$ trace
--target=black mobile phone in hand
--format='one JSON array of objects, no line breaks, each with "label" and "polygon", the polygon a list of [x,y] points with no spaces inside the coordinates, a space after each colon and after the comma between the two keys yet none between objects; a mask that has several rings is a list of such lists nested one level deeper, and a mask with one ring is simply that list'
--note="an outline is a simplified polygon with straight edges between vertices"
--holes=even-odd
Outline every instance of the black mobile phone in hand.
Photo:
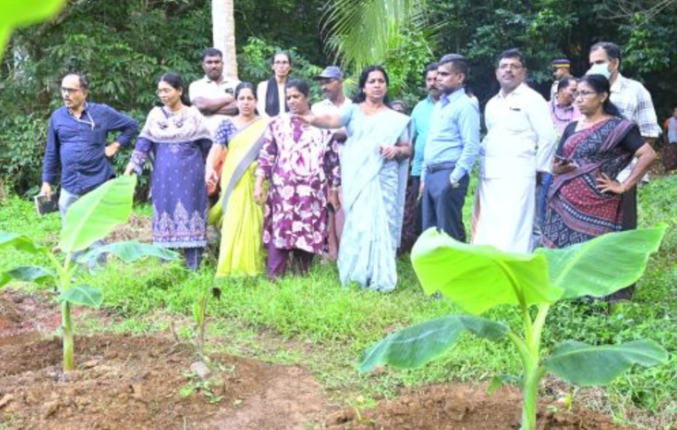
[{"label": "black mobile phone in hand", "polygon": [[48,197],[44,195],[36,195],[34,199],[36,210],[39,216],[42,216],[49,213],[58,211],[58,203],[55,195]]}]

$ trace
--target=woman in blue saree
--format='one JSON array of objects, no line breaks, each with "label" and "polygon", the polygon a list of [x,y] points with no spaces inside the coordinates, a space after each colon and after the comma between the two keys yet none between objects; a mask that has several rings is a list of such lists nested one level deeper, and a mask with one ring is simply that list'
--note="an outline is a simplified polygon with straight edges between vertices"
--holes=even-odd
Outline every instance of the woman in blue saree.
[{"label": "woman in blue saree", "polygon": [[301,119],[312,125],[324,128],[334,128],[345,127],[348,138],[341,154],[340,164],[345,222],[338,259],[338,266],[342,284],[356,282],[369,289],[380,291],[392,291],[397,285],[396,252],[400,243],[409,158],[412,152],[410,138],[408,117],[391,109],[387,99],[388,75],[381,66],[369,66],[362,73],[359,80],[359,93],[354,103],[343,109],[339,115],[308,113]]}]

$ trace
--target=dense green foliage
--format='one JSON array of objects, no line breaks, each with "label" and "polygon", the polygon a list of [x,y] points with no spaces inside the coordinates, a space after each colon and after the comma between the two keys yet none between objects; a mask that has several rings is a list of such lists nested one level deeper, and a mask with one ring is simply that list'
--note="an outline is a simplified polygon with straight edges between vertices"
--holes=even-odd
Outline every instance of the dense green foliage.
[{"label": "dense green foliage", "polygon": [[[44,147],[46,124],[51,111],[62,104],[58,93],[59,78],[68,70],[84,71],[91,82],[90,98],[130,113],[140,121],[157,101],[154,91],[157,77],[169,68],[178,71],[189,81],[203,75],[199,64],[202,51],[211,44],[210,0],[135,0],[120,2],[100,0],[71,0],[56,20],[15,31],[0,68],[0,179],[20,194],[31,194],[40,180],[41,155]],[[391,74],[391,98],[404,98],[410,106],[420,97],[421,73],[425,64],[447,52],[460,52],[469,57],[473,65],[469,84],[483,104],[497,89],[493,70],[497,54],[505,48],[520,47],[527,55],[531,78],[537,88],[546,94],[550,80],[549,63],[555,57],[566,56],[573,60],[573,74],[582,74],[587,68],[587,49],[596,40],[613,40],[625,49],[624,74],[645,81],[655,100],[659,118],[665,117],[677,98],[673,77],[677,59],[677,2],[673,1],[657,15],[643,13],[654,2],[633,0],[590,2],[579,0],[493,0],[479,3],[468,0],[418,0],[410,3],[416,6],[416,21],[411,28],[402,28],[382,60]],[[275,0],[266,2],[245,0],[234,2],[240,79],[258,81],[269,75],[268,58],[275,48],[294,49],[295,75],[307,77],[337,58],[326,24],[327,3],[323,1]],[[360,7],[375,0],[345,0],[339,3],[345,7]],[[117,167],[125,166],[129,153],[121,152],[116,161]],[[421,33],[421,22],[427,23]]]}]

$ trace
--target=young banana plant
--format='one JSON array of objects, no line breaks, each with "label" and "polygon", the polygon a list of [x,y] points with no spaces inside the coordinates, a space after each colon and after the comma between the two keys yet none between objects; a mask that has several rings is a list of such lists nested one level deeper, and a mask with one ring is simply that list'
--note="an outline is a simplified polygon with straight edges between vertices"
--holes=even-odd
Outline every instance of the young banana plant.
[{"label": "young banana plant", "polygon": [[[392,334],[369,349],[362,355],[359,368],[363,373],[383,364],[404,368],[419,367],[437,358],[453,347],[460,335],[465,331],[492,341],[508,340],[516,347],[523,371],[521,386],[523,393],[521,430],[535,430],[539,386],[543,375],[550,372],[571,383],[580,386],[605,385],[635,364],[653,366],[667,362],[668,353],[653,340],[635,340],[617,345],[592,345],[573,340],[565,341],[554,346],[547,356],[541,349],[541,339],[548,312],[557,301],[589,297],[604,297],[638,280],[644,271],[650,254],[658,249],[667,227],[660,227],[606,234],[588,242],[562,249],[539,249],[531,255],[506,253],[489,246],[474,246],[461,243],[432,228],[424,233],[411,251],[414,268],[426,294],[439,292],[458,304],[467,314],[451,315],[409,327]],[[521,315],[522,327],[516,328],[478,316],[499,305],[513,305]]]},{"label": "young banana plant", "polygon": [[[117,226],[127,222],[132,210],[133,196],[136,183],[136,176],[123,176],[106,183],[79,199],[69,208],[60,237],[59,247],[66,257],[62,263],[48,247],[39,244],[24,235],[4,232],[0,232],[0,249],[12,247],[21,252],[44,255],[51,264],[50,268],[38,266],[22,266],[0,273],[0,289],[13,279],[20,281],[52,285],[56,286],[62,314],[63,360],[63,370],[67,372],[75,369],[74,354],[74,334],[71,316],[71,306],[99,307],[103,301],[103,295],[100,289],[87,285],[78,284],[75,275],[79,265],[94,263],[103,254],[115,255],[124,261],[129,263],[144,257],[152,256],[167,260],[179,259],[178,253],[151,245],[129,242],[113,243],[87,250],[91,245],[104,238]],[[78,255],[74,262],[73,255]]]}]

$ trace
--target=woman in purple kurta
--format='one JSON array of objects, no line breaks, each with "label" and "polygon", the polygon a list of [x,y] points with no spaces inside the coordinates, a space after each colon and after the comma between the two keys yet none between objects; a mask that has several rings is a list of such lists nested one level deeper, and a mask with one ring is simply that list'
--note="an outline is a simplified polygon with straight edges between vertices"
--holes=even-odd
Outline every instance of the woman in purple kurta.
[{"label": "woman in purple kurta", "polygon": [[169,72],[162,76],[158,85],[158,94],[164,105],[152,109],[141,132],[126,172],[140,174],[149,155],[153,153],[152,192],[153,218],[153,243],[161,247],[184,249],[188,267],[195,270],[199,267],[201,256],[206,244],[207,193],[205,179],[205,161],[212,144],[211,135],[206,126],[204,118],[196,108],[187,106],[185,102],[185,87],[179,74]]},{"label": "woman in purple kurta", "polygon": [[263,240],[268,250],[267,272],[270,279],[280,276],[285,272],[290,253],[298,264],[298,271],[304,273],[309,269],[313,256],[323,251],[327,237],[327,204],[330,200],[334,207],[338,206],[336,188],[340,183],[338,155],[331,141],[331,132],[304,125],[295,115],[307,113],[310,108],[308,102],[308,86],[304,81],[290,80],[286,86],[287,102],[292,115],[282,114],[271,121],[265,134],[256,174],[257,178],[254,197],[261,202],[263,198],[263,179],[269,180],[269,189],[265,207]]}]

